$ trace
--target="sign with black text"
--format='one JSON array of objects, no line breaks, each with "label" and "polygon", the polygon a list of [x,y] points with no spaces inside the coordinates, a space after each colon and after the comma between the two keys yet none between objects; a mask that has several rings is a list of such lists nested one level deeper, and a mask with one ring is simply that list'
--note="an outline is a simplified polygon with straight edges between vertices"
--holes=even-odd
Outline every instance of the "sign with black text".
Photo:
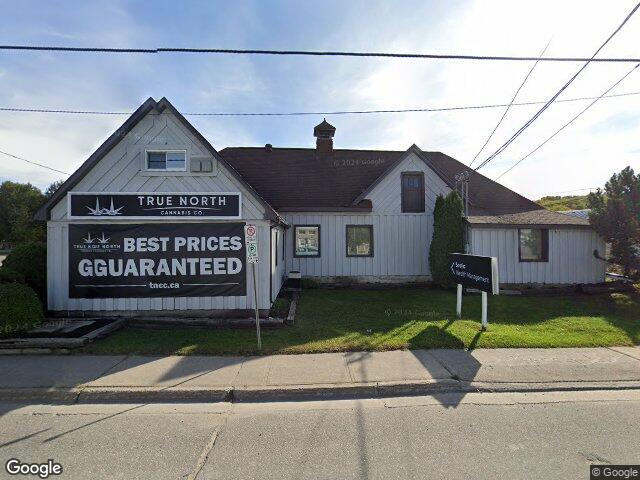
[{"label": "sign with black text", "polygon": [[129,219],[146,219],[153,217],[220,219],[241,219],[241,192],[221,193],[121,193],[87,193],[69,192],[68,197],[68,217],[72,219],[83,219],[110,220],[122,218]]},{"label": "sign with black text", "polygon": [[69,298],[115,298],[233,296],[246,296],[246,257],[243,223],[162,223],[158,224],[69,224]]},{"label": "sign with black text", "polygon": [[455,282],[469,288],[474,288],[488,293],[499,294],[498,266],[496,257],[492,257],[454,253],[450,255],[450,265],[449,267]]},{"label": "sign with black text", "polygon": [[247,225],[244,227],[245,231],[245,240],[247,255],[247,263],[258,263],[258,254],[257,235],[257,231],[255,225]]}]

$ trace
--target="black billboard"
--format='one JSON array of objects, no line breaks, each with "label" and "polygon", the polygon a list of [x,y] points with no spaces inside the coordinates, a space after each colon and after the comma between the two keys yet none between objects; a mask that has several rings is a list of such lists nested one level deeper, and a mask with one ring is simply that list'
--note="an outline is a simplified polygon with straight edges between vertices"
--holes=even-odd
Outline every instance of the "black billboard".
[{"label": "black billboard", "polygon": [[497,258],[492,257],[455,253],[450,254],[450,255],[450,263],[449,267],[455,282],[469,288],[473,288],[493,294],[498,294],[499,288]]},{"label": "black billboard", "polygon": [[101,220],[106,218],[110,220],[119,218],[140,219],[155,217],[175,218],[232,219],[241,217],[241,196],[240,192],[223,193],[83,193],[69,192],[68,218],[76,219],[80,218]]},{"label": "black billboard", "polygon": [[157,224],[69,224],[69,298],[116,298],[230,296],[246,296],[246,259],[243,223],[161,223]]}]

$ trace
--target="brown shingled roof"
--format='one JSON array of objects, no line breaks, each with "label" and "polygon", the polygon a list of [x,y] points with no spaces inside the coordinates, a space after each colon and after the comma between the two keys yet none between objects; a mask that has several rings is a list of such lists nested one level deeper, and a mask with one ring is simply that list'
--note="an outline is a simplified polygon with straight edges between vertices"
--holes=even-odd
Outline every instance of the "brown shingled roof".
[{"label": "brown shingled roof", "polygon": [[537,225],[560,226],[564,225],[569,226],[579,226],[588,227],[590,224],[588,220],[583,218],[577,217],[543,209],[516,213],[496,215],[478,215],[470,216],[468,220],[470,223],[478,226],[487,225],[495,226],[504,225]]},{"label": "brown shingled roof", "polygon": [[290,207],[298,210],[302,208],[317,209],[321,208],[334,209],[351,209],[353,200],[370,185],[391,165],[406,152],[400,151],[351,150],[337,149],[327,153],[319,152],[315,149],[291,148],[273,148],[269,150],[262,147],[223,148],[219,153],[229,163],[276,209],[281,210]]},{"label": "brown shingled roof", "polygon": [[469,168],[460,162],[440,152],[424,152],[414,146],[406,151],[357,150],[335,149],[331,152],[320,152],[316,149],[296,148],[230,147],[219,152],[276,210],[309,211],[371,210],[371,203],[365,199],[368,192],[400,162],[408,152],[414,152],[451,187],[456,174],[466,170],[470,173],[469,194],[469,222],[473,224],[496,224],[589,225],[581,220],[542,209],[538,204]]}]

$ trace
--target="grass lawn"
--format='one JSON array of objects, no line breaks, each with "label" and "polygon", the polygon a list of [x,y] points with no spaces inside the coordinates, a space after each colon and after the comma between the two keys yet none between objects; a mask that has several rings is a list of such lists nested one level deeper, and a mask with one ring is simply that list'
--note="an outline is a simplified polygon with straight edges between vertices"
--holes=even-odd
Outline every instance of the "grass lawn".
[{"label": "grass lawn", "polygon": [[[545,298],[506,296],[489,297],[489,326],[487,331],[480,333],[480,295],[466,296],[463,301],[463,319],[455,319],[455,293],[438,290],[408,288],[382,291],[334,290],[305,290],[298,308],[295,327],[262,330],[263,353],[296,353],[425,348],[565,347],[631,345],[640,344],[640,293]],[[152,331],[127,329],[86,347],[84,353],[107,354],[133,353],[146,354],[257,354],[255,330],[201,330],[185,329]]]}]

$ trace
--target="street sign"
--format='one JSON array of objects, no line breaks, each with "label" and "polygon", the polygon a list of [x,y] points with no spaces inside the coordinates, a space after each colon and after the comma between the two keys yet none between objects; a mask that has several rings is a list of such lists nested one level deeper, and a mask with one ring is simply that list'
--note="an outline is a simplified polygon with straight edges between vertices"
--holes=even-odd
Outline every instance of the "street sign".
[{"label": "street sign", "polygon": [[256,329],[258,348],[261,351],[261,336],[259,315],[257,286],[256,275],[256,265],[258,262],[258,252],[257,235],[256,226],[248,224],[244,226],[245,236],[245,242],[246,248],[247,264],[252,264],[253,285],[255,313]]},{"label": "street sign", "polygon": [[258,255],[257,234],[256,229],[254,225],[245,225],[245,241],[246,247],[247,263],[258,263]]},{"label": "street sign", "polygon": [[472,288],[496,295],[499,293],[498,270],[497,258],[484,256],[453,253],[450,256],[450,270],[456,283],[460,284],[468,288]]},{"label": "street sign", "polygon": [[450,256],[450,262],[449,267],[453,277],[457,284],[457,296],[456,309],[457,317],[461,318],[462,300],[462,288],[463,286],[480,290],[482,295],[482,330],[487,329],[488,319],[488,305],[487,292],[495,295],[499,294],[499,286],[497,257],[491,257],[465,254],[453,253]]}]

